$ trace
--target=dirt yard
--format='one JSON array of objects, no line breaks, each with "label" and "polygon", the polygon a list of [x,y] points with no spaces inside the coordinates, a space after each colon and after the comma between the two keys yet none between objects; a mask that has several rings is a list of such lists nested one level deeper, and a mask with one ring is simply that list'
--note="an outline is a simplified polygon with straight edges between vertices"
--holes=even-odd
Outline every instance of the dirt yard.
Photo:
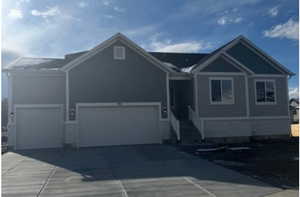
[{"label": "dirt yard", "polygon": [[295,137],[299,137],[299,124],[292,124],[291,126],[292,136]]},{"label": "dirt yard", "polygon": [[230,150],[226,148],[222,150],[210,152],[197,152],[197,147],[185,146],[187,147],[182,147],[182,150],[197,155],[202,158],[213,162],[224,167],[235,170],[252,177],[275,186],[285,189],[292,188],[299,188],[299,161],[298,154],[299,156],[298,138],[293,138],[289,141],[281,142],[272,142],[268,141],[262,142],[254,142],[247,144],[241,144],[251,148],[248,150]]}]

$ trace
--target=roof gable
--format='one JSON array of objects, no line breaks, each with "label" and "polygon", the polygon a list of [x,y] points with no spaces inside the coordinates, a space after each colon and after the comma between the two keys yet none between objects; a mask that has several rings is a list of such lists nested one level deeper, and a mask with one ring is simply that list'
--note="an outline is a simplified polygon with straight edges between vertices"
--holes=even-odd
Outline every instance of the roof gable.
[{"label": "roof gable", "polygon": [[253,74],[276,74],[295,75],[286,68],[264,52],[257,47],[251,42],[243,36],[238,36],[238,37],[219,48],[214,51],[209,55],[202,59],[192,70],[192,72],[196,72],[196,71],[200,70],[219,55],[224,54],[249,71]]},{"label": "roof gable", "polygon": [[151,62],[154,65],[158,67],[165,72],[172,72],[172,70],[166,66],[164,64],[137,45],[126,37],[120,33],[117,33],[109,39],[103,42],[94,48],[85,53],[81,54],[70,62],[61,68],[63,69],[61,70],[68,71],[75,67],[79,65],[88,59],[100,52],[104,49],[114,44],[118,40],[122,42],[123,44],[132,49],[140,55],[142,55],[146,60]]},{"label": "roof gable", "polygon": [[242,72],[241,69],[238,69],[237,66],[234,66],[233,63],[230,62],[223,57],[220,56],[215,60],[209,64],[199,72]]},{"label": "roof gable", "polygon": [[241,42],[240,42],[235,45],[229,49],[227,51],[228,54],[246,66],[256,74],[280,74],[283,72],[281,72],[268,62],[255,53],[246,46]]}]

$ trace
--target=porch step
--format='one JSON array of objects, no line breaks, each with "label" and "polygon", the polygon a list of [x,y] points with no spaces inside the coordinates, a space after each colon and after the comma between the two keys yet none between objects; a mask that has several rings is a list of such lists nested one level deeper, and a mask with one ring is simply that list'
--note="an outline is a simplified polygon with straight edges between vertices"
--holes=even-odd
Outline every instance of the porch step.
[{"label": "porch step", "polygon": [[191,121],[181,121],[180,124],[181,142],[181,144],[197,144],[201,143],[202,139],[201,140],[201,135],[197,128],[195,127]]}]

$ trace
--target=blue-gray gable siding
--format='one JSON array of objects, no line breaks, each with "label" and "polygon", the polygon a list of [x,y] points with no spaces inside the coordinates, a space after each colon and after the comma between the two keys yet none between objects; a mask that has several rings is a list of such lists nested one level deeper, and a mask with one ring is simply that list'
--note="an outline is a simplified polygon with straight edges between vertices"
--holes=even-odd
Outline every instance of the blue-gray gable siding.
[{"label": "blue-gray gable siding", "polygon": [[242,72],[234,66],[223,58],[221,57],[219,57],[202,70],[200,71],[203,72]]},{"label": "blue-gray gable siding", "polygon": [[236,59],[251,70],[252,71],[257,74],[281,74],[278,70],[273,67],[270,63],[266,61],[258,55],[252,51],[243,44],[242,43],[238,43],[227,51],[227,53]]},{"label": "blue-gray gable siding", "polygon": [[[162,109],[167,109],[167,99],[166,80],[167,74],[155,65],[152,64],[139,54],[119,41],[110,46],[97,54],[69,71],[69,80],[70,108],[75,108],[76,103],[91,103],[114,102],[160,102],[162,105]],[[113,60],[113,46],[124,46],[126,51],[126,60]],[[167,113],[162,113],[162,117],[167,117]]]}]

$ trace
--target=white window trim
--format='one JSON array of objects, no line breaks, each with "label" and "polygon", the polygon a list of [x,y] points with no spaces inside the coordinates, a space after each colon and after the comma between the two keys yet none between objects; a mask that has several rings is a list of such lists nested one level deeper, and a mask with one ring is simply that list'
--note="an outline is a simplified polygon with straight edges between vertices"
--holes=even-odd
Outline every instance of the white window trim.
[{"label": "white window trim", "polygon": [[[113,56],[114,60],[125,60],[126,59],[126,55],[125,48],[124,46],[114,46],[113,49]],[[122,51],[122,55],[118,57],[116,54],[117,54],[117,50],[121,50]]]},{"label": "white window trim", "polygon": [[[255,79],[254,82],[255,99],[255,104],[258,105],[276,105],[277,103],[277,99],[276,84],[275,80],[271,79]],[[258,82],[264,82],[265,84],[265,91],[266,89],[266,82],[272,82],[274,86],[274,102],[257,102],[257,92],[256,83]],[[266,91],[265,92],[266,94]]]},{"label": "white window trim", "polygon": [[[235,104],[235,100],[234,85],[234,79],[231,77],[209,77],[209,92],[210,104],[215,105],[231,105]],[[211,90],[212,92],[211,81],[213,80],[229,80],[231,81],[232,89],[232,101],[230,102],[222,102],[224,101],[218,102],[212,101],[212,94]],[[221,86],[221,97],[222,95],[222,84]]]}]

